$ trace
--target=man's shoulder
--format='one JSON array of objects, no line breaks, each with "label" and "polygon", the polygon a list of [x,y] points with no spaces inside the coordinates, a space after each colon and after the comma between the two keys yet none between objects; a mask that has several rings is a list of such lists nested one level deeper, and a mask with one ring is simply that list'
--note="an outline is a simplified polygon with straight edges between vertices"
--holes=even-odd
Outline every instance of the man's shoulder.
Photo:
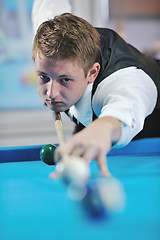
[{"label": "man's shoulder", "polygon": [[108,28],[95,28],[98,32],[100,36],[101,40],[101,46],[103,49],[103,46],[110,48],[114,48],[114,46],[116,47],[124,45],[128,45],[122,37],[117,33],[113,30]]},{"label": "man's shoulder", "polygon": [[95,27],[96,31],[97,30],[100,35],[108,35],[106,36],[113,35],[118,35],[113,29],[107,28]]}]

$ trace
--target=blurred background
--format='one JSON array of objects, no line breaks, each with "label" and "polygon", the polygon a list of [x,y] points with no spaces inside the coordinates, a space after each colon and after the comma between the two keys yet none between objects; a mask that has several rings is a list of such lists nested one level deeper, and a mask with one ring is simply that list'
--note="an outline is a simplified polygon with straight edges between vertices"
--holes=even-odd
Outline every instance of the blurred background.
[{"label": "blurred background", "polygon": [[[51,111],[42,106],[40,99],[37,92],[33,61],[31,59],[31,55],[33,36],[33,32],[31,20],[31,13],[33,4],[33,0],[0,0],[0,147],[7,146],[37,145],[41,144],[54,143],[58,143]],[[80,0],[69,0],[73,13],[84,18],[97,27],[105,27],[110,28],[118,32],[126,41],[142,51],[157,58],[160,58],[160,0]],[[63,113],[62,116],[65,134],[65,139],[68,139],[72,133],[74,125]]]}]

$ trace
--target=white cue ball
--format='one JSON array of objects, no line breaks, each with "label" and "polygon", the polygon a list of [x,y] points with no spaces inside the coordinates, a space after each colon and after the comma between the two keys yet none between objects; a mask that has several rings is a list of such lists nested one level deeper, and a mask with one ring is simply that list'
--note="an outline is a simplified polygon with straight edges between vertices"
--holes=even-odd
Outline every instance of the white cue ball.
[{"label": "white cue ball", "polygon": [[97,184],[101,198],[102,201],[106,207],[109,211],[118,212],[120,212],[124,210],[126,202],[126,197],[124,189],[122,183],[117,179],[113,177],[108,178],[102,179],[97,183]]},{"label": "white cue ball", "polygon": [[61,171],[61,176],[62,180],[68,184],[75,182],[75,183],[84,184],[87,182],[90,176],[90,170],[89,165],[85,162],[83,158],[76,156],[67,156],[67,160],[63,161],[63,158],[61,162],[63,163],[64,161],[64,167],[62,173]]}]

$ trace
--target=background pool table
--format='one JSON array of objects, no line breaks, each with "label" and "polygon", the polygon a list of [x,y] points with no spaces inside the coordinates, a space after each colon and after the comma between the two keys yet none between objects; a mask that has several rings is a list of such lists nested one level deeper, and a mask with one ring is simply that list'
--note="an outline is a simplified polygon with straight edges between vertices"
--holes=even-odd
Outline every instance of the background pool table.
[{"label": "background pool table", "polygon": [[[0,239],[3,240],[43,240],[47,239],[64,240],[66,239],[71,240],[122,240],[156,240],[160,239],[160,137],[153,139],[147,139],[134,141],[122,149],[112,150],[108,157],[108,163],[111,173],[121,181],[125,189],[127,201],[124,211],[117,213],[111,213],[108,217],[100,219],[91,218],[85,212],[80,203],[74,202],[67,196],[66,187],[60,180],[52,180],[47,176],[54,170],[54,166],[48,166],[39,160],[39,152],[42,146],[0,148]],[[100,175],[96,162],[91,162],[91,181]]]}]

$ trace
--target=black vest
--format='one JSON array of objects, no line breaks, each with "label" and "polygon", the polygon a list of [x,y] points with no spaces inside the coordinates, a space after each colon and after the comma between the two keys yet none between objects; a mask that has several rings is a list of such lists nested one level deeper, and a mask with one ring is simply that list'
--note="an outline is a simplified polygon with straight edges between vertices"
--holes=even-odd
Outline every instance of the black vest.
[{"label": "black vest", "polygon": [[99,33],[101,37],[100,60],[101,69],[97,78],[94,83],[92,92],[92,96],[93,96],[99,83],[105,78],[116,71],[127,67],[134,66],[145,71],[152,79],[157,87],[158,91],[158,96],[156,108],[157,106],[160,110],[160,61],[157,60],[153,58],[142,53],[132,46],[128,44],[115,32],[113,30],[101,28],[96,28]]},{"label": "black vest", "polygon": [[[96,29],[100,35],[101,39],[100,46],[100,62],[101,68],[97,78],[94,82],[92,92],[92,98],[99,83],[108,76],[116,71],[127,67],[134,66],[141,69],[145,72],[151,77],[155,84],[158,90],[158,97],[156,107],[154,111],[153,110],[153,115],[157,114],[157,109],[160,115],[160,61],[153,58],[142,53],[132,46],[128,44],[115,32],[113,30],[101,28],[96,28]],[[85,127],[80,123],[78,123],[75,132],[82,130]],[[97,117],[93,110],[93,120]],[[157,124],[160,123],[160,118],[158,118]],[[152,118],[152,113],[149,117],[149,119]],[[77,123],[76,119],[72,119],[76,122]],[[118,79],[117,82],[118,85]],[[158,134],[159,135],[160,131]]]}]

